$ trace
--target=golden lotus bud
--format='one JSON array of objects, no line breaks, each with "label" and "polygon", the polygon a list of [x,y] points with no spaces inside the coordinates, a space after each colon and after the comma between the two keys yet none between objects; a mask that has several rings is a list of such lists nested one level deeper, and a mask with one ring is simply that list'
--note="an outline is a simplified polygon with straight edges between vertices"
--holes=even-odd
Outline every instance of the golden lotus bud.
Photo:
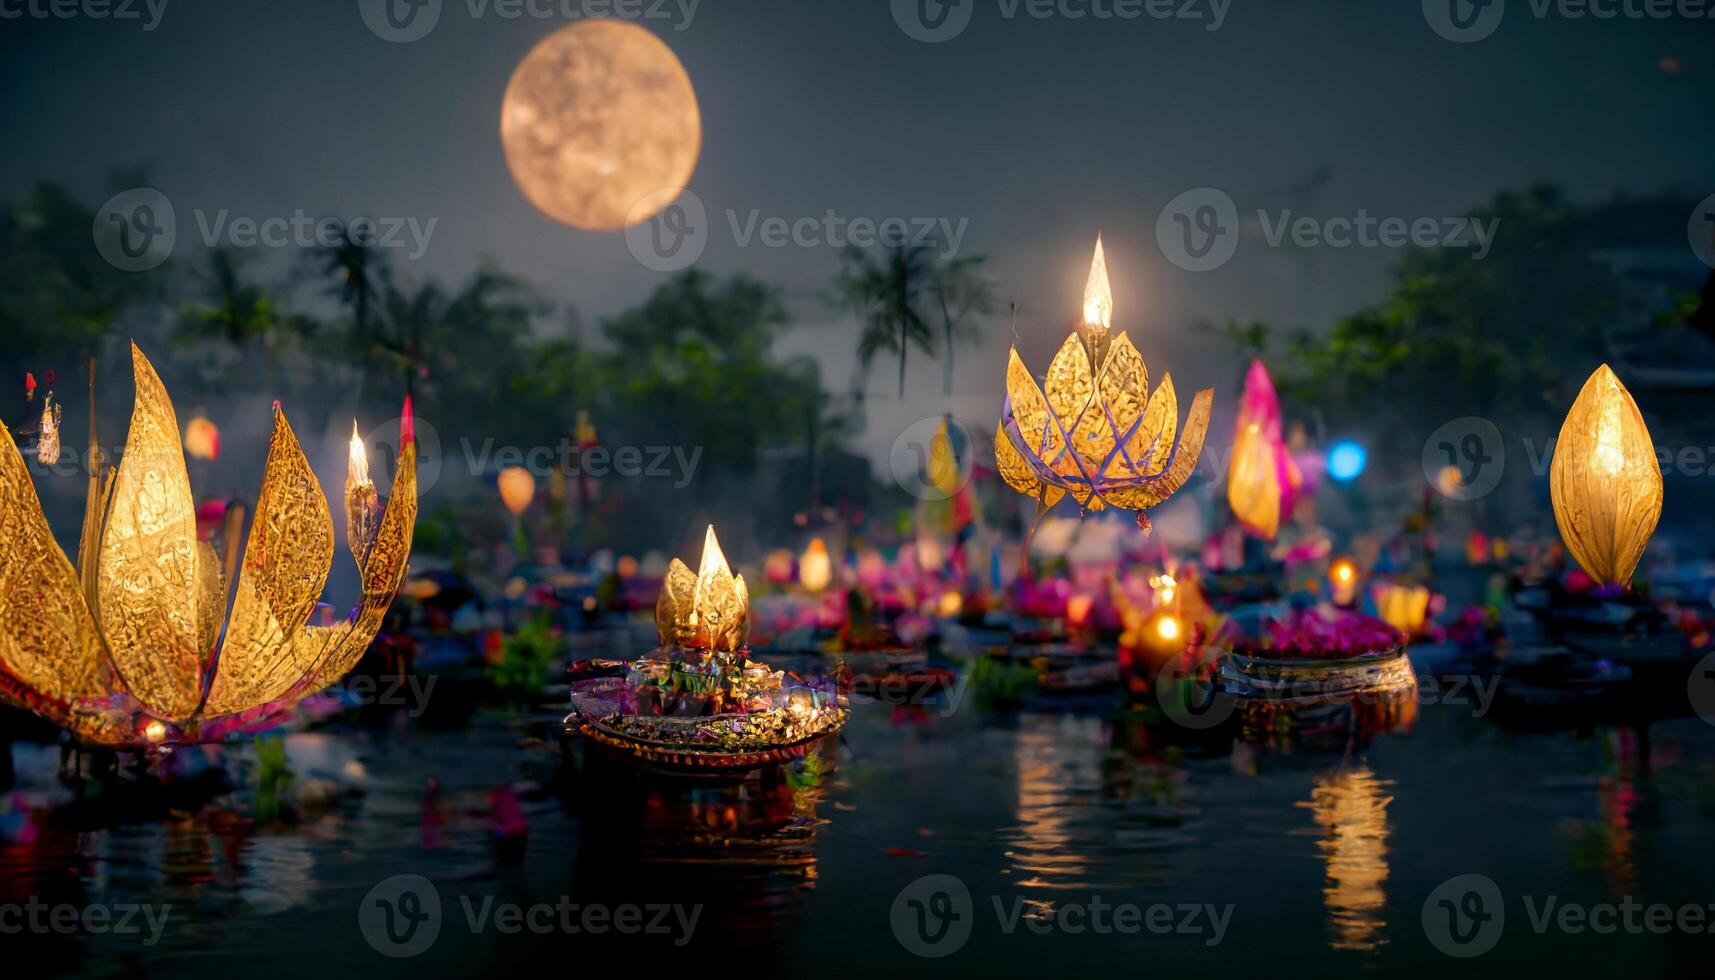
[{"label": "golden lotus bud", "polygon": [[527,511],[533,502],[537,487],[535,478],[528,470],[521,467],[510,467],[501,472],[498,479],[498,487],[504,504],[510,512],[519,517]]},{"label": "golden lotus bud", "polygon": [[1213,391],[1205,389],[1196,395],[1180,436],[1177,395],[1169,373],[1151,393],[1147,365],[1124,331],[1110,338],[1113,304],[1104,251],[1099,238],[1085,295],[1082,324],[1067,337],[1040,387],[1015,350],[1010,354],[1006,384],[1008,394],[996,438],[996,468],[1010,488],[1037,500],[1040,509],[1047,509],[1068,493],[1085,509],[1117,508],[1141,512],[1174,495],[1193,474],[1206,436]]},{"label": "golden lotus bud", "polygon": [[663,647],[728,652],[743,650],[748,638],[748,591],[742,576],[732,574],[721,550],[712,525],[707,530],[699,572],[693,575],[685,564],[676,557],[671,563],[658,600],[656,614],[659,640]]},{"label": "golden lotus bud", "polygon": [[1612,370],[1605,363],[1587,380],[1567,416],[1556,443],[1550,474],[1552,502],[1557,524],[1569,551],[1587,573],[1603,584],[1627,586],[1658,523],[1663,502],[1663,480],[1653,442],[1635,402]]}]

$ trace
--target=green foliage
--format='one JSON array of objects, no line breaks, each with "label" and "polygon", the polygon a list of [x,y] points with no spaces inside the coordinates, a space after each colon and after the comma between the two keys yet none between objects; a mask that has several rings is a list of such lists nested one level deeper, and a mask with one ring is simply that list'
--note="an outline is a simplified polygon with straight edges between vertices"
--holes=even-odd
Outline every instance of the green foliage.
[{"label": "green foliage", "polygon": [[545,688],[554,662],[563,649],[562,639],[550,616],[538,615],[503,641],[498,660],[488,666],[487,675],[498,691],[511,700],[523,701]]}]

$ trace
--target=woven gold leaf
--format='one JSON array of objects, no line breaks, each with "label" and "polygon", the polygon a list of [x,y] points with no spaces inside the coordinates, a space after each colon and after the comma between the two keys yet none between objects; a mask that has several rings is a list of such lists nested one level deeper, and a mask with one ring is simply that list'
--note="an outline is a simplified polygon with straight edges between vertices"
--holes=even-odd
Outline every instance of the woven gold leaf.
[{"label": "woven gold leaf", "polygon": [[1550,475],[1552,503],[1559,531],[1574,559],[1598,582],[1613,585],[1628,585],[1658,523],[1663,503],[1663,480],[1652,439],[1635,402],[1613,371],[1605,363],[1586,381],[1565,420],[1556,443]]},{"label": "woven gold leaf", "polygon": [[1060,456],[1065,446],[1064,436],[1050,419],[1048,405],[1039,387],[1014,348],[1010,351],[1007,373],[1007,390],[1018,431],[1025,440],[1030,452],[1045,461],[1052,463]]},{"label": "woven gold leaf", "polygon": [[97,682],[106,654],[105,645],[84,599],[77,571],[55,540],[45,518],[25,462],[9,431],[0,423],[0,557],[0,661],[8,672],[43,696],[62,702],[97,694]]},{"label": "woven gold leaf", "polygon": [[241,568],[232,613],[207,708],[209,715],[236,712],[275,700],[303,678],[309,665],[293,663],[294,641],[310,617],[324,590],[336,547],[330,507],[284,413],[276,408],[268,459]]},{"label": "woven gold leaf", "polygon": [[[1204,389],[1195,396],[1170,467],[1159,477],[1146,486],[1116,490],[1107,495],[1112,505],[1127,510],[1144,510],[1156,506],[1181,489],[1195,471],[1204,444],[1212,410],[1213,389]],[[1164,378],[1163,387],[1169,383]]]},{"label": "woven gold leaf", "polygon": [[112,501],[99,555],[100,624],[117,668],[130,692],[158,716],[177,721],[192,716],[201,701],[203,651],[197,613],[197,543],[193,500],[180,444],[176,415],[163,385],[146,357],[132,345],[136,398],[127,444],[113,486]]},{"label": "woven gold leaf", "polygon": [[689,621],[696,588],[696,575],[677,557],[670,562],[657,603],[656,616],[659,643],[664,647],[689,646],[693,637]]},{"label": "woven gold leaf", "polygon": [[1064,495],[1064,490],[1054,487],[1044,485],[1012,443],[1005,430],[1004,423],[999,423],[995,440],[995,449],[997,470],[1010,488],[1029,497],[1042,500],[1045,505],[1051,507]]},{"label": "woven gold leaf", "polygon": [[[1074,333],[1069,335],[1051,363],[1044,385],[1044,392],[1048,407],[1066,431],[1074,434],[1074,451],[1083,458],[1088,439],[1077,436],[1082,430],[1085,409],[1100,410],[1092,405],[1095,389],[1090,359],[1082,339]],[[1070,459],[1062,461],[1062,472],[1071,473],[1079,472]]]},{"label": "woven gold leaf", "polygon": [[[1097,406],[1087,413],[1075,438],[1081,453],[1091,464],[1093,472],[1103,464],[1116,447],[1117,441],[1145,412],[1148,387],[1148,370],[1143,358],[1122,330],[1111,342],[1102,369]],[[1113,473],[1121,473],[1128,469],[1122,461],[1115,459]]]}]

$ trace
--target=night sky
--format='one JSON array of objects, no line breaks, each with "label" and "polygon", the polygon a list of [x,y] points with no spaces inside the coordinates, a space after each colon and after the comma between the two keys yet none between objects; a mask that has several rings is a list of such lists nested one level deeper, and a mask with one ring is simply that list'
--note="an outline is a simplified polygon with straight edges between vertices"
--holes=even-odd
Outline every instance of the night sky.
[{"label": "night sky", "polygon": [[[676,3],[643,22],[681,57],[699,93],[705,128],[702,158],[690,185],[713,219],[702,269],[750,273],[787,287],[799,327],[779,347],[822,355],[829,384],[842,387],[851,370],[857,328],[821,302],[839,250],[736,244],[728,216],[894,218],[968,221],[963,252],[987,254],[1003,299],[1020,303],[1019,332],[1028,360],[1043,364],[1076,313],[1096,231],[1105,234],[1116,293],[1116,326],[1128,328],[1147,358],[1173,366],[1183,388],[1237,381],[1232,355],[1189,329],[1194,321],[1242,318],[1318,325],[1381,294],[1392,249],[1267,249],[1248,241],[1218,272],[1187,273],[1166,262],[1155,238],[1157,213],[1181,192],[1209,185],[1227,192],[1240,210],[1436,218],[1461,214],[1499,191],[1550,178],[1581,198],[1675,189],[1697,200],[1715,189],[1715,21],[1539,18],[1526,0],[1514,0],[1492,37],[1462,45],[1437,36],[1418,0],[1232,0],[1215,32],[1208,0],[1189,4],[1199,19],[1033,18],[1007,0],[974,1],[965,33],[941,45],[911,39],[885,0],[702,0],[687,25]],[[175,205],[185,241],[196,209],[242,215],[406,216],[436,223],[426,254],[399,267],[408,276],[462,279],[486,256],[592,320],[639,302],[666,277],[635,260],[622,235],[578,232],[539,215],[513,186],[497,136],[500,99],[512,68],[537,40],[565,23],[557,1],[537,0],[553,16],[507,18],[481,0],[445,0],[435,29],[414,43],[389,43],[365,26],[357,0],[169,0],[153,31],[134,21],[13,17],[31,0],[0,0],[0,84],[4,84],[0,193],[10,198],[38,179],[60,181],[96,205],[114,191],[111,174],[139,165]],[[896,401],[892,365],[880,363],[870,384],[868,449],[883,449],[906,422],[945,409],[939,366],[919,361],[906,402]],[[995,316],[982,349],[961,351],[955,410],[992,418],[1012,324]],[[1293,189],[1321,170],[1331,174],[1308,197]]]}]

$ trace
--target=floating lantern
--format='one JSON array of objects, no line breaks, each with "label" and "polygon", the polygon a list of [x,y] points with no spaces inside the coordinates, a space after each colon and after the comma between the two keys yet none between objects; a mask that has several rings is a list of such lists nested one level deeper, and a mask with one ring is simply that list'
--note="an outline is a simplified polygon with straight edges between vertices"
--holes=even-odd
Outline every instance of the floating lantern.
[{"label": "floating lantern", "polygon": [[1228,477],[1227,498],[1235,516],[1248,532],[1270,542],[1276,538],[1284,515],[1290,514],[1294,498],[1302,484],[1302,476],[1284,442],[1279,400],[1267,370],[1260,360],[1254,360],[1247,373],[1234,439],[1233,454]]},{"label": "floating lantern", "polygon": [[831,558],[824,542],[819,537],[811,540],[799,562],[799,583],[807,590],[813,593],[820,593],[828,587],[832,578]]},{"label": "floating lantern", "polygon": [[1083,322],[1070,333],[1051,364],[1043,387],[1039,387],[1014,347],[1009,356],[1006,399],[996,437],[996,467],[1010,488],[1037,500],[1039,515],[1068,493],[1087,511],[1109,506],[1138,512],[1139,526],[1148,529],[1147,509],[1165,501],[1182,487],[1196,467],[1207,431],[1213,391],[1198,392],[1176,446],[1178,403],[1170,373],[1151,394],[1145,362],[1125,333],[1110,337],[1113,301],[1102,244],[1099,237],[1085,294]]},{"label": "floating lantern", "polygon": [[1327,473],[1335,482],[1349,483],[1361,476],[1367,466],[1367,451],[1356,442],[1345,440],[1337,443],[1330,448],[1327,461]]},{"label": "floating lantern", "polygon": [[498,479],[498,488],[505,506],[515,517],[521,517],[530,507],[534,499],[537,486],[535,478],[528,470],[521,467],[510,467],[500,473]]},{"label": "floating lantern", "polygon": [[1565,420],[1556,443],[1550,474],[1551,496],[1557,525],[1569,551],[1587,573],[1606,585],[1627,586],[1658,523],[1663,503],[1663,480],[1653,442],[1634,400],[1606,363],[1587,379]]},{"label": "floating lantern", "polygon": [[0,521],[0,548],[9,558],[0,568],[0,700],[26,707],[89,743],[130,750],[161,751],[173,745],[220,741],[273,726],[290,715],[300,700],[338,681],[368,649],[405,574],[417,509],[414,443],[404,443],[390,499],[370,541],[352,542],[362,581],[362,598],[349,620],[331,627],[308,626],[327,580],[335,548],[331,510],[283,412],[276,405],[266,471],[228,615],[228,568],[237,562],[235,539],[227,561],[197,535],[196,514],[171,401],[152,365],[133,344],[136,402],[124,455],[115,473],[92,469],[83,540],[75,567],[55,542],[11,433],[0,425],[0,498],[10,509]]},{"label": "floating lantern", "polygon": [[742,576],[732,573],[710,525],[697,574],[676,558],[671,562],[655,609],[660,649],[624,666],[624,676],[600,676],[574,682],[571,694],[573,711],[565,723],[599,748],[646,767],[678,772],[742,771],[796,759],[843,726],[850,710],[831,682],[818,685],[748,659],[749,626],[748,590]]},{"label": "floating lantern", "polygon": [[1351,606],[1355,599],[1357,590],[1358,571],[1356,565],[1349,559],[1339,559],[1330,566],[1329,576],[1332,587],[1334,603],[1341,607]]},{"label": "floating lantern", "polygon": [[218,460],[220,452],[220,433],[218,427],[206,417],[199,415],[190,420],[185,430],[184,447],[186,454],[192,458],[211,461]]},{"label": "floating lantern", "polygon": [[1391,583],[1382,583],[1375,586],[1372,590],[1379,618],[1410,638],[1423,635],[1426,629],[1432,595],[1428,588],[1420,586],[1409,586]]}]

